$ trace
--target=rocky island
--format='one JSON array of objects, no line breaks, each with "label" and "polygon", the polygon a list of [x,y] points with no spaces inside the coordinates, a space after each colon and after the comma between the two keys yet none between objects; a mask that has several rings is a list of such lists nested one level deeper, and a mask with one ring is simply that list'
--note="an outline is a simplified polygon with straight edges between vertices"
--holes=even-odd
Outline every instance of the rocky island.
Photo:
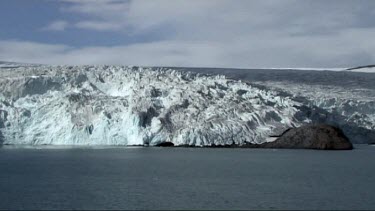
[{"label": "rocky island", "polygon": [[353,149],[353,145],[345,135],[342,130],[336,127],[330,125],[322,124],[318,124],[316,125],[305,125],[301,127],[289,129],[286,131],[278,138],[274,141],[261,144],[264,148],[279,148],[302,149],[316,149],[339,150],[348,150]]}]

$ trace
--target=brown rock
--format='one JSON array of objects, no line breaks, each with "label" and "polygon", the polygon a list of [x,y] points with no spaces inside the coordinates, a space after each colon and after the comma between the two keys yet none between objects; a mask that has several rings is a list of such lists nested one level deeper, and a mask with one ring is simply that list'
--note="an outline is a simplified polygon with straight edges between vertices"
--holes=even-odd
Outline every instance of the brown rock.
[{"label": "brown rock", "polygon": [[353,145],[349,140],[344,134],[341,129],[330,125],[322,124],[316,125],[307,125],[297,128],[293,128],[286,131],[277,139],[273,142],[264,143],[259,147],[272,148],[276,148],[315,149],[338,150],[348,150],[353,149]]}]

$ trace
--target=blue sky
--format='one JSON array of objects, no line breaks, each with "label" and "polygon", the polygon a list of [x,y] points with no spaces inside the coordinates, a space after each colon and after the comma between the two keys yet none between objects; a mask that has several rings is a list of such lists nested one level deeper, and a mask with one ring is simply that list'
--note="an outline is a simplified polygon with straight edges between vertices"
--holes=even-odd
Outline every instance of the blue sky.
[{"label": "blue sky", "polygon": [[198,1],[186,0],[155,0],[151,1],[141,0],[134,1],[108,0],[0,0],[0,60],[8,61],[54,64],[113,64],[159,66],[232,67],[252,68],[259,67],[348,67],[375,63],[375,20],[375,1],[369,0],[302,0],[202,0]]}]

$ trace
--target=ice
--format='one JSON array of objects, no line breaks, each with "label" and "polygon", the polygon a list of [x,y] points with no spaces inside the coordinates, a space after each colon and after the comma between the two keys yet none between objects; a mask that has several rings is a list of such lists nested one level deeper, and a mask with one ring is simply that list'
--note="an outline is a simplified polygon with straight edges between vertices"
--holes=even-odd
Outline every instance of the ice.
[{"label": "ice", "polygon": [[13,65],[10,69],[8,64],[5,68],[0,68],[0,143],[7,144],[50,145],[125,145],[155,145],[162,142],[172,142],[176,145],[187,145],[202,146],[235,144],[240,145],[248,143],[258,144],[274,140],[273,136],[281,134],[285,129],[313,122],[323,122],[340,126],[354,143],[365,143],[375,138],[375,101],[367,93],[373,90],[363,88],[350,90],[334,86],[286,81],[254,81],[250,83],[228,78],[222,75],[205,75],[168,68],[159,68],[128,66],[79,66]]},{"label": "ice", "polygon": [[287,97],[281,97],[274,91],[260,89],[239,81],[228,79],[223,76],[211,76],[180,72],[166,68],[155,69],[151,68],[118,66],[40,66],[35,67],[31,66],[2,69],[0,83],[0,126],[4,144],[53,145],[153,145],[167,141],[172,142],[176,145],[192,145],[196,146],[255,143],[263,143],[270,135],[279,133],[288,128],[302,123],[294,118],[298,103]]}]

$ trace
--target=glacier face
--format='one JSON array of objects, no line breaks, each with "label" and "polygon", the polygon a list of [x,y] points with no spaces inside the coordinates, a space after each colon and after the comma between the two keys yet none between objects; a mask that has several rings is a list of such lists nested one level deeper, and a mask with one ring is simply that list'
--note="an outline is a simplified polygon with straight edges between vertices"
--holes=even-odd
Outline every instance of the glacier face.
[{"label": "glacier face", "polygon": [[298,109],[302,104],[286,96],[282,96],[277,91],[264,89],[236,80],[229,79],[223,76],[202,75],[189,72],[178,71],[168,68],[151,68],[116,66],[50,66],[40,65],[6,68],[0,68],[0,141],[4,144],[24,144],[39,145],[43,144],[60,145],[155,145],[162,142],[172,142],[176,145],[189,145],[198,146],[253,143],[257,144],[269,141],[268,136],[279,134],[286,129],[311,121],[307,116],[301,115]]},{"label": "glacier face", "polygon": [[272,90],[284,91],[288,93],[290,97],[296,101],[301,103],[304,107],[298,110],[304,110],[303,118],[307,118],[314,122],[331,124],[341,128],[353,143],[368,143],[375,140],[375,103],[374,90],[365,88],[349,89],[335,86],[298,84],[294,83],[276,82],[258,82],[254,84],[265,86]]},{"label": "glacier face", "polygon": [[298,107],[297,117],[304,119],[306,118],[315,123],[327,123],[341,128],[353,143],[370,143],[375,141],[375,74],[350,71],[319,71],[284,69],[236,69],[210,68],[178,68],[182,71],[191,71],[209,74],[223,74],[233,79],[246,81],[257,87],[267,90],[274,90],[278,92],[280,96],[288,96],[293,100],[299,102],[302,106]]}]

